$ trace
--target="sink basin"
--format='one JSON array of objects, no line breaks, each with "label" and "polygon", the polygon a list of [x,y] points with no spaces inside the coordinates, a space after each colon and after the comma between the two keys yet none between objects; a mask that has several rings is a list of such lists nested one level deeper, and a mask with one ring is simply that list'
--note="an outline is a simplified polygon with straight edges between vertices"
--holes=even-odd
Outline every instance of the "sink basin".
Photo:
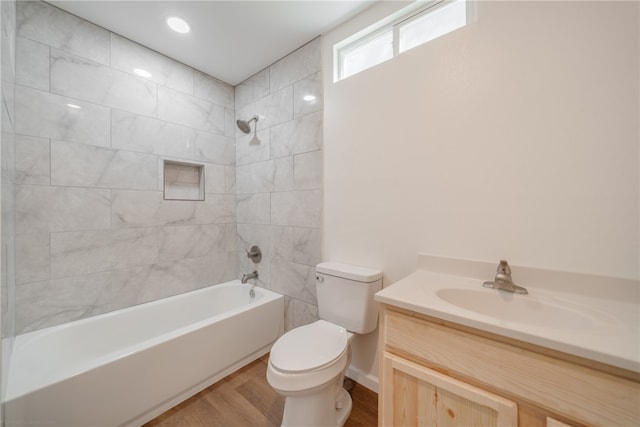
[{"label": "sink basin", "polygon": [[454,306],[480,314],[493,317],[506,322],[514,322],[547,328],[580,329],[589,328],[594,325],[594,318],[585,312],[583,307],[572,307],[568,303],[538,296],[513,294],[501,291],[478,289],[480,290],[448,288],[442,288],[435,293],[442,300]]}]

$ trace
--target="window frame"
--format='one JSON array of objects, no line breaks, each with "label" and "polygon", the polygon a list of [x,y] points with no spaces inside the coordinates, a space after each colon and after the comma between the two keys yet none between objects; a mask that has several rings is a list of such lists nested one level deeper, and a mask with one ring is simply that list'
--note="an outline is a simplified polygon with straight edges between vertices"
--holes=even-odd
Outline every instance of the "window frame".
[{"label": "window frame", "polygon": [[[441,0],[428,7],[422,8],[416,11],[409,16],[394,25],[395,37],[397,34],[397,38],[394,38],[394,47],[397,47],[399,54],[406,52],[416,47],[429,42],[465,26],[469,24],[470,14],[469,8],[471,1],[469,0]],[[439,10],[446,7],[458,1],[463,1],[465,4],[465,24],[461,26],[440,35],[434,38],[417,44],[407,49],[400,51],[400,30],[404,27],[409,25],[414,22],[419,20],[424,17]]]},{"label": "window frame", "polygon": [[392,32],[392,40],[393,48],[391,57],[378,63],[352,74],[348,76],[344,76],[344,55],[357,50],[362,47],[375,40],[386,35],[390,32],[391,28],[387,25],[377,29],[350,43],[336,50],[337,59],[337,72],[340,80],[347,78],[358,73],[395,57],[396,55],[396,34]]},{"label": "window frame", "polygon": [[[334,67],[334,83],[343,80],[391,59],[411,49],[406,49],[400,53],[400,38],[399,36],[400,28],[420,18],[426,14],[433,12],[439,8],[451,3],[456,0],[430,0],[426,1],[416,1],[410,5],[354,34],[335,44],[333,48]],[[391,57],[347,76],[344,76],[344,56],[350,52],[355,50],[383,35],[390,31],[392,32],[392,42],[393,48]],[[466,22],[465,26],[476,20],[476,11],[475,0],[461,0],[465,2]]]}]

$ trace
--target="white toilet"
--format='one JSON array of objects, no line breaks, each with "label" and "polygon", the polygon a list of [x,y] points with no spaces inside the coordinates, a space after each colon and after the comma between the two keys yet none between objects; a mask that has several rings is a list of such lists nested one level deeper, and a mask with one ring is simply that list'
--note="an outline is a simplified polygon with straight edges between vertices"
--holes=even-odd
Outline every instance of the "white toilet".
[{"label": "white toilet", "polygon": [[377,325],[378,308],[373,296],[382,286],[382,271],[330,262],[316,265],[316,286],[319,316],[321,320],[294,329],[286,333],[276,341],[271,350],[267,372],[267,381],[277,392],[286,398],[282,423],[282,427],[323,426],[342,427],[349,415],[352,404],[350,395],[342,386],[345,371],[349,365],[351,355],[349,345],[354,333],[365,334],[374,331]]}]

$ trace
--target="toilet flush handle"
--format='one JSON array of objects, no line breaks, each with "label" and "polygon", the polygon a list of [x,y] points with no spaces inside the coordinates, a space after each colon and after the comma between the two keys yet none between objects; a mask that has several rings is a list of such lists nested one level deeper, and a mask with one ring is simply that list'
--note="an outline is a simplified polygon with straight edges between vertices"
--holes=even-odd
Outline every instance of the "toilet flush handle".
[{"label": "toilet flush handle", "polygon": [[324,281],[324,277],[318,275],[317,274],[316,279],[319,283],[323,283]]}]

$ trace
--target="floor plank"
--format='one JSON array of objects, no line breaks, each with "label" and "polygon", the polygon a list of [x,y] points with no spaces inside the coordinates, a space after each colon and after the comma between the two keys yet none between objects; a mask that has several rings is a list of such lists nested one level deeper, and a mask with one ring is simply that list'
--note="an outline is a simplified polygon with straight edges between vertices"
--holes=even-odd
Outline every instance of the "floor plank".
[{"label": "floor plank", "polygon": [[[274,392],[266,380],[268,354],[246,366],[159,416],[142,427],[280,427],[284,405],[284,398]],[[344,427],[373,427],[377,425],[377,394],[359,384],[355,383],[350,391],[353,402],[352,412]]]}]

